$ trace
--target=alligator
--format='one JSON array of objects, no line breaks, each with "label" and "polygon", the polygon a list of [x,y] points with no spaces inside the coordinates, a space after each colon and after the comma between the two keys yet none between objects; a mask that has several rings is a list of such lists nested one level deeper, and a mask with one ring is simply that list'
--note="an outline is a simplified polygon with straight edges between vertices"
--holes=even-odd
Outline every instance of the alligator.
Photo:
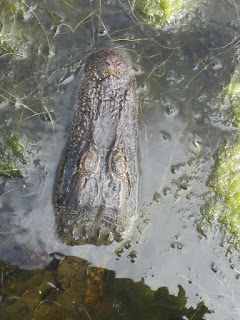
[{"label": "alligator", "polygon": [[113,240],[121,241],[130,226],[137,209],[138,185],[138,168],[137,164],[138,134],[138,102],[136,82],[133,70],[127,57],[115,49],[106,49],[93,54],[86,66],[84,74],[76,96],[75,110],[66,142],[57,171],[54,194],[54,202],[57,224],[57,231],[64,243],[71,245],[84,244],[88,243],[97,245],[110,244]]}]

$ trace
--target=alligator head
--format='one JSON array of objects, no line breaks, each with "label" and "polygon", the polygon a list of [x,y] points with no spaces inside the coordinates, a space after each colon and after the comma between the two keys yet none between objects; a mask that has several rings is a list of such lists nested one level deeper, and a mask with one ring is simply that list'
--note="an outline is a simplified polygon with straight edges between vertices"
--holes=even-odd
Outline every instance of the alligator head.
[{"label": "alligator head", "polygon": [[133,71],[127,58],[115,50],[104,50],[93,55],[86,67],[85,73],[77,94],[75,106],[75,111],[64,150],[61,158],[56,177],[54,202],[57,218],[59,233],[66,243],[71,245],[87,243],[98,244],[108,244],[114,240],[120,240],[127,230],[136,211],[137,201],[137,134],[138,106],[136,90],[136,83]]}]

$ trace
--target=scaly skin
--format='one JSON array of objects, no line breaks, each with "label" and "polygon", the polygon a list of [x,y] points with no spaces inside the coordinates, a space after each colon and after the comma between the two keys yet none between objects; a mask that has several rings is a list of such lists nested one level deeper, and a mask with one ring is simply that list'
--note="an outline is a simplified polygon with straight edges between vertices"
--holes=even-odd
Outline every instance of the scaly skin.
[{"label": "scaly skin", "polygon": [[128,60],[116,50],[107,49],[93,55],[88,64],[76,97],[75,111],[64,150],[60,162],[57,173],[54,194],[54,202],[59,233],[65,243],[71,245],[88,243],[95,244],[108,244],[114,240],[121,240],[131,221],[136,212],[137,202],[137,167],[138,101],[136,91],[136,80],[131,66]]}]

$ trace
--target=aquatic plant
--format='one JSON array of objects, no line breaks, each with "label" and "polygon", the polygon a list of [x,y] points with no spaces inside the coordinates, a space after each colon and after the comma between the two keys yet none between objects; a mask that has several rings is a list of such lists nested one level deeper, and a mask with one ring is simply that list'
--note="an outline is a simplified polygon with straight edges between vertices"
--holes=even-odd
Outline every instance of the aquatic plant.
[{"label": "aquatic plant", "polygon": [[208,183],[214,194],[207,202],[206,204],[202,209],[205,217],[210,221],[215,220],[221,224],[221,228],[224,232],[228,231],[231,234],[238,237],[240,233],[240,161],[240,133],[238,133],[234,140],[230,142],[223,140],[216,155],[214,168]]},{"label": "aquatic plant", "polygon": [[12,178],[16,177],[20,177],[22,176],[20,168],[21,164],[25,164],[26,162],[24,158],[24,148],[22,144],[21,144],[17,135],[8,130],[1,130],[0,147],[0,175]]},{"label": "aquatic plant", "polygon": [[240,131],[235,129],[239,127],[240,117],[240,68],[238,66],[224,85],[221,93],[220,94],[220,103],[217,101],[216,108],[217,114],[222,113],[222,120],[229,128],[230,123],[233,127],[233,133],[227,135],[227,137],[222,140],[218,149],[215,155],[215,163],[210,177],[208,181],[208,185],[212,191],[211,195],[204,206],[202,206],[202,213],[205,218],[210,224],[214,221],[218,223],[224,237],[226,236],[231,237],[235,245],[238,245],[240,233]]},{"label": "aquatic plant", "polygon": [[135,3],[136,8],[139,13],[153,24],[162,25],[166,23],[170,23],[172,21],[177,19],[178,14],[182,14],[185,9],[192,1],[193,0],[136,0]]},{"label": "aquatic plant", "polygon": [[233,125],[233,126],[237,127],[240,121],[240,72],[240,68],[237,68],[231,78],[229,82],[225,85],[224,90],[224,105],[228,107],[229,108],[231,120],[230,121]]},{"label": "aquatic plant", "polygon": [[21,48],[23,44],[24,33],[22,31],[19,27],[19,21],[23,19],[23,10],[18,0],[14,2],[8,1],[0,1],[0,16],[1,20],[0,27],[1,37],[0,50],[0,54],[18,54],[22,53]]}]

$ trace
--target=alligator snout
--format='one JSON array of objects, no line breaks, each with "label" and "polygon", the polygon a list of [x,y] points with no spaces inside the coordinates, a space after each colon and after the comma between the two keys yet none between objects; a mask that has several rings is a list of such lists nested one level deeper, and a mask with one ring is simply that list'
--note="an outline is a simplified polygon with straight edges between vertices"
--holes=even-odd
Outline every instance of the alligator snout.
[{"label": "alligator snout", "polygon": [[102,206],[94,207],[87,206],[80,209],[73,211],[63,218],[61,225],[65,227],[61,230],[61,234],[67,243],[72,245],[77,244],[91,243],[92,244],[110,244],[114,239],[120,241],[124,233],[129,222],[130,217],[126,215],[126,213],[110,208],[106,208]]}]

